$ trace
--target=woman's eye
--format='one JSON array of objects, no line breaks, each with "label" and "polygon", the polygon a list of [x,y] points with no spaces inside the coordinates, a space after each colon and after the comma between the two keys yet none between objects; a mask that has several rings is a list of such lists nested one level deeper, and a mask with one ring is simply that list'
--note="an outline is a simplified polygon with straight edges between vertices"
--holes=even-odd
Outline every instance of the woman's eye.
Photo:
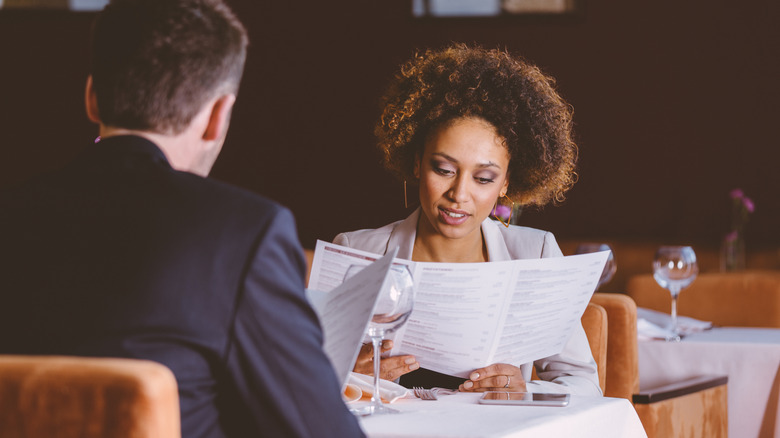
[{"label": "woman's eye", "polygon": [[493,183],[495,179],[483,177],[476,177],[477,182],[481,184],[486,184]]},{"label": "woman's eye", "polygon": [[448,176],[454,174],[454,171],[447,169],[439,167],[434,167],[434,171],[438,174],[445,176]]}]

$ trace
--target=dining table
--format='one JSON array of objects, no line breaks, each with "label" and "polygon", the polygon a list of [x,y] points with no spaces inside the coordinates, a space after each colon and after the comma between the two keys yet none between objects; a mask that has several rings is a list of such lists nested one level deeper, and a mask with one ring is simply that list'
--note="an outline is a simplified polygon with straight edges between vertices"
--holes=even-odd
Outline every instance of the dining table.
[{"label": "dining table", "polygon": [[656,387],[704,374],[728,375],[728,436],[736,438],[759,438],[780,437],[780,397],[780,328],[715,327],[709,330],[688,334],[680,342],[668,342],[661,340],[641,340],[638,344],[640,384],[640,390]]},{"label": "dining table", "polygon": [[647,436],[635,410],[628,400],[620,398],[572,395],[568,406],[525,406],[485,405],[477,403],[481,393],[458,393],[450,395],[440,395],[437,400],[422,400],[410,395],[388,405],[399,412],[359,417],[360,425],[369,438],[522,438],[529,437],[628,438],[646,438]]}]

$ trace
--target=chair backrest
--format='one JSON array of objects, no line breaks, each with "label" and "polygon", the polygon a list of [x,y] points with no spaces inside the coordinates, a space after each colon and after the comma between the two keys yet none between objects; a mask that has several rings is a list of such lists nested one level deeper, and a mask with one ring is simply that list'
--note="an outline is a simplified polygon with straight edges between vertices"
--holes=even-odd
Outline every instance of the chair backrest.
[{"label": "chair backrest", "polygon": [[[606,310],[600,305],[590,302],[587,306],[581,318],[581,322],[589,342],[591,351],[597,366],[597,370],[599,378],[599,383],[602,393],[605,393],[606,386],[607,367],[608,325],[608,316]],[[532,370],[532,380],[539,380],[535,367]]]},{"label": "chair backrest", "polygon": [[308,284],[311,272],[313,262],[314,254],[315,251],[311,249],[305,248],[304,251],[304,255],[306,260],[307,266],[307,268],[305,278],[305,284],[308,288]]},{"label": "chair backrest", "polygon": [[606,379],[608,332],[608,316],[606,310],[601,306],[591,302],[587,306],[581,320],[582,325],[588,339],[593,357],[597,364],[599,384],[603,394],[606,389]]},{"label": "chair backrest", "polygon": [[172,372],[161,364],[147,360],[53,356],[0,356],[0,436],[36,438],[43,437],[76,438],[108,437],[119,438],[181,438],[179,402],[176,380]]},{"label": "chair backrest", "polygon": [[[720,326],[757,327],[780,328],[780,271],[740,271],[719,273],[700,273],[694,282],[680,293],[678,300],[678,314],[710,322]],[[668,313],[671,306],[671,298],[668,290],[661,288],[655,281],[650,274],[630,277],[627,292],[635,301],[638,306]]]},{"label": "chair backrest", "polygon": [[591,303],[600,305],[606,310],[608,322],[606,372],[605,396],[625,398],[631,400],[634,393],[639,392],[638,342],[637,335],[637,314],[636,305],[631,298],[623,294],[597,292],[592,296]]}]

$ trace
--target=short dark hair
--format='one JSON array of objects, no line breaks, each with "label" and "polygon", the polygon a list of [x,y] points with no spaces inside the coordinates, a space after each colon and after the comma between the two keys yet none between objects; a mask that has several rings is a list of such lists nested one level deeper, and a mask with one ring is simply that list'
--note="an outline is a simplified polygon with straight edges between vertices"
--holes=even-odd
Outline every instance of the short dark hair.
[{"label": "short dark hair", "polygon": [[403,180],[416,181],[413,172],[416,157],[422,154],[426,139],[439,128],[447,126],[457,119],[472,117],[483,119],[492,125],[503,140],[510,154],[508,194],[512,200],[523,205],[543,205],[551,201],[563,201],[565,192],[576,182],[577,147],[572,138],[572,111],[570,105],[561,98],[554,88],[554,79],[546,75],[537,67],[503,50],[454,44],[439,50],[428,50],[404,64],[383,97],[383,112],[375,130],[386,168]]},{"label": "short dark hair", "polygon": [[170,134],[180,133],[191,121],[206,101],[220,93],[237,92],[243,71],[248,41],[246,30],[228,6],[221,0],[112,0],[98,16],[93,26],[92,43],[92,77],[101,122],[108,126]]}]

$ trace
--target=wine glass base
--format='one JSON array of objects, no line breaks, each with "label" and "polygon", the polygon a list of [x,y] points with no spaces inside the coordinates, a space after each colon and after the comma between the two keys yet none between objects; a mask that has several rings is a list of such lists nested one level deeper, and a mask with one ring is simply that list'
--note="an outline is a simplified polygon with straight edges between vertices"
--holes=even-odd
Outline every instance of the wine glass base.
[{"label": "wine glass base", "polygon": [[400,413],[400,411],[383,405],[384,404],[375,404],[371,403],[366,405],[353,408],[349,410],[353,415],[360,416],[366,416],[382,414],[391,414]]},{"label": "wine glass base", "polygon": [[666,342],[679,342],[682,340],[682,336],[678,334],[671,334],[673,335],[669,335],[665,338]]}]

